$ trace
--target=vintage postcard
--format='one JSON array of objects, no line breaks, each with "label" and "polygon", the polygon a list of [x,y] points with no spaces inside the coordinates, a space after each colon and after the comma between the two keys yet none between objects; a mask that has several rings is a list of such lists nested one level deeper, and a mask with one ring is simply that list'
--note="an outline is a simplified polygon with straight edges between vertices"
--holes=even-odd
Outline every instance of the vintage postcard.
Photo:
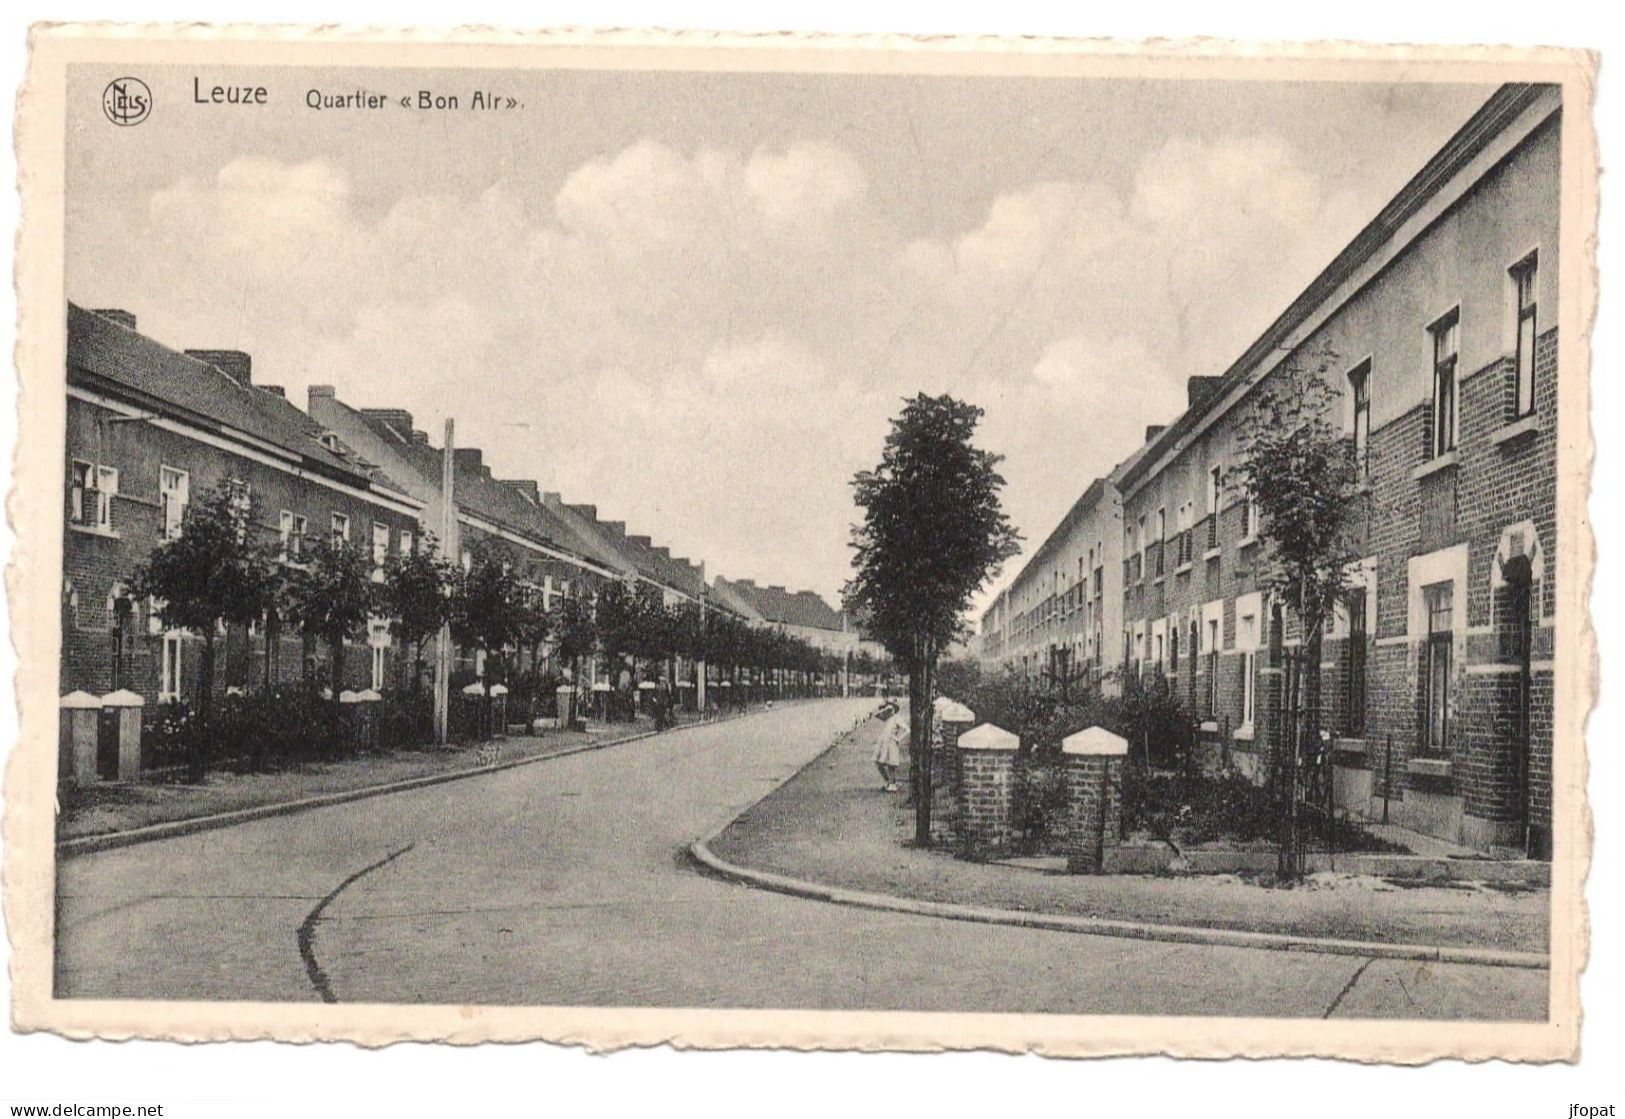
[{"label": "vintage postcard", "polygon": [[1584,724],[1592,702],[1589,363],[1597,173],[1589,54],[1543,49],[408,31],[66,25],[37,27],[19,112],[22,443],[10,507],[20,546],[9,574],[23,734],[6,765],[5,881],[16,1028],[88,1037],[323,1039],[936,1050],[1564,1060],[1578,1052],[1589,846]]}]

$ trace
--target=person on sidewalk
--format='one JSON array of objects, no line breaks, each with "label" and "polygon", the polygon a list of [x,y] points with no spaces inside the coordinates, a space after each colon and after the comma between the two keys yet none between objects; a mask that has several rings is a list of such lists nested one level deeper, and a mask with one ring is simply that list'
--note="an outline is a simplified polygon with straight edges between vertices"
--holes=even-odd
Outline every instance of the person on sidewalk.
[{"label": "person on sidewalk", "polygon": [[909,738],[909,722],[906,714],[894,707],[882,730],[877,742],[874,760],[883,782],[883,792],[898,792],[897,772],[902,760],[902,744]]}]

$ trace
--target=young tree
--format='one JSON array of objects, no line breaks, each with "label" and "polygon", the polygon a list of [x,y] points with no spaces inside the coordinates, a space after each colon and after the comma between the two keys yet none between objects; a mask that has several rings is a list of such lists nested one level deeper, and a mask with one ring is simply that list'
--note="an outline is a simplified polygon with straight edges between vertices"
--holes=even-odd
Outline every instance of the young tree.
[{"label": "young tree", "polygon": [[1283,879],[1301,875],[1301,841],[1297,830],[1298,782],[1316,733],[1313,712],[1319,696],[1320,645],[1327,623],[1348,588],[1347,571],[1358,555],[1353,512],[1360,508],[1359,481],[1351,443],[1334,417],[1339,394],[1329,378],[1337,356],[1322,348],[1312,366],[1293,359],[1265,381],[1241,427],[1242,460],[1238,468],[1238,486],[1257,512],[1262,553],[1258,566],[1260,583],[1299,624],[1302,656],[1292,658],[1293,675],[1283,683],[1293,702],[1286,743],[1276,743],[1273,761],[1282,816],[1280,868]]},{"label": "young tree", "polygon": [[411,693],[419,695],[425,663],[424,648],[449,618],[455,568],[437,556],[437,541],[427,535],[416,552],[406,555],[391,555],[385,564],[384,600],[395,637],[413,651]]},{"label": "young tree", "polygon": [[844,592],[847,608],[868,617],[874,633],[909,674],[911,779],[916,815],[916,844],[929,846],[931,809],[930,722],[934,670],[940,653],[967,632],[963,618],[975,593],[1019,547],[1019,536],[1002,510],[999,496],[1005,482],[996,469],[1002,457],[971,445],[983,410],[950,397],[920,394],[905,403],[886,440],[880,465],[853,478],[855,500],[865,519],[851,531],[855,573]]},{"label": "young tree", "polygon": [[482,650],[488,659],[497,660],[498,680],[506,678],[501,661],[505,650],[519,645],[528,625],[522,600],[525,593],[510,556],[504,549],[477,544],[472,550],[472,561],[467,571],[459,572],[454,583],[449,621],[453,638],[460,646]]},{"label": "young tree", "polygon": [[255,538],[256,505],[246,490],[224,484],[187,507],[179,536],[162,542],[131,575],[132,594],[154,600],[161,626],[188,630],[203,639],[196,731],[188,741],[188,779],[196,783],[206,777],[208,732],[213,706],[213,690],[217,635],[222,624],[246,624],[262,616],[270,604],[276,569],[274,553]]},{"label": "young tree", "polygon": [[558,603],[550,620],[550,628],[553,635],[555,655],[570,668],[572,681],[579,682],[581,661],[592,654],[598,642],[592,602],[585,597],[572,595],[565,597]]},{"label": "young tree", "polygon": [[287,571],[283,613],[305,636],[320,639],[329,651],[329,687],[333,704],[338,705],[343,688],[344,649],[347,642],[361,637],[369,618],[386,610],[382,585],[372,582],[370,560],[360,549],[341,539],[318,538],[308,549],[302,564]]}]

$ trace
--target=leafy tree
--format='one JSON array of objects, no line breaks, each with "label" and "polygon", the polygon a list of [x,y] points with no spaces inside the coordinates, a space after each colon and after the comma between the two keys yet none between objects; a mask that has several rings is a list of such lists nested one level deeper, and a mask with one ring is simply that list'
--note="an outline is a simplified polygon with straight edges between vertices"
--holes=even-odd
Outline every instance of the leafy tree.
[{"label": "leafy tree", "polygon": [[563,598],[555,608],[550,624],[554,642],[554,651],[559,660],[570,667],[573,680],[580,681],[580,661],[592,654],[598,642],[592,601],[583,596],[570,595]]},{"label": "leafy tree", "polygon": [[345,540],[318,537],[308,548],[303,563],[287,570],[283,613],[305,636],[320,639],[329,651],[329,687],[333,704],[338,704],[344,682],[344,649],[346,642],[362,637],[368,619],[387,610],[382,585],[372,582],[370,557]]},{"label": "leafy tree", "polygon": [[1018,549],[1020,537],[1002,510],[999,498],[1004,482],[997,469],[1001,456],[971,445],[983,410],[950,397],[920,394],[905,403],[886,440],[880,464],[874,470],[858,472],[853,481],[855,502],[864,512],[864,521],[852,529],[855,574],[844,591],[847,608],[868,618],[874,633],[909,673],[911,766],[917,845],[930,844],[931,786],[929,739],[934,670],[941,652],[968,633],[963,619],[974,595]]},{"label": "leafy tree", "polygon": [[501,661],[505,650],[518,647],[530,624],[523,602],[525,592],[510,555],[504,549],[481,544],[471,549],[472,561],[467,571],[458,571],[454,580],[449,621],[453,638],[460,646],[482,650],[488,658],[498,661],[497,679],[504,678]]},{"label": "leafy tree", "polygon": [[1359,481],[1351,443],[1333,417],[1339,393],[1330,380],[1337,355],[1323,347],[1313,367],[1293,359],[1264,382],[1241,426],[1242,458],[1236,483],[1257,512],[1262,553],[1258,566],[1259,582],[1299,623],[1303,656],[1292,658],[1293,677],[1285,681],[1290,694],[1299,697],[1286,743],[1277,743],[1273,759],[1282,819],[1280,865],[1282,878],[1293,879],[1302,873],[1297,815],[1299,771],[1318,743],[1312,720],[1319,693],[1320,645],[1327,623],[1348,588],[1347,572],[1358,551],[1353,513],[1360,508]]},{"label": "leafy tree", "polygon": [[197,730],[187,741],[188,779],[196,783],[206,776],[208,732],[213,709],[213,691],[217,636],[222,625],[246,624],[262,616],[270,605],[276,570],[275,553],[255,539],[256,505],[247,491],[225,483],[187,507],[179,536],[161,543],[130,576],[133,595],[152,598],[161,626],[188,630],[201,638],[204,646],[200,667]]},{"label": "leafy tree", "polygon": [[385,564],[384,602],[391,617],[393,634],[405,646],[413,649],[412,694],[419,694],[425,664],[424,647],[450,618],[455,568],[437,555],[437,543],[432,536],[426,536],[418,550],[408,555],[391,555]]}]

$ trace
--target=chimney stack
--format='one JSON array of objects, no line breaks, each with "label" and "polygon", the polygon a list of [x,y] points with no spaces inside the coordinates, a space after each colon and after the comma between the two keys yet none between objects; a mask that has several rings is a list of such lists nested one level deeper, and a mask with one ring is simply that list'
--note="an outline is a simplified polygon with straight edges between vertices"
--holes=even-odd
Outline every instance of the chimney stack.
[{"label": "chimney stack", "polygon": [[390,432],[403,441],[409,439],[414,427],[414,417],[404,409],[392,408],[362,408],[359,412],[365,421],[376,430],[380,426],[388,428]]},{"label": "chimney stack", "polygon": [[250,355],[242,351],[211,349],[188,349],[183,351],[189,356],[215,367],[242,386],[247,387],[251,386],[251,371],[252,363]]},{"label": "chimney stack", "polygon": [[1224,378],[1217,376],[1192,376],[1187,380],[1188,407],[1194,409],[1208,401]]},{"label": "chimney stack", "polygon": [[539,505],[541,502],[538,482],[530,480],[500,480],[502,484],[515,490],[530,503]]},{"label": "chimney stack", "polygon": [[286,398],[286,391],[284,386],[278,385],[261,385],[260,388],[265,392],[278,397]]},{"label": "chimney stack", "polygon": [[308,402],[307,409],[314,406],[314,402],[319,399],[336,399],[336,391],[333,385],[311,385],[308,389],[307,398]]},{"label": "chimney stack", "polygon": [[483,461],[482,450],[475,448],[455,447],[454,452],[454,463],[456,471],[460,474],[465,473],[477,476],[483,476],[487,474]]},{"label": "chimney stack", "polygon": [[414,429],[409,432],[409,440],[412,444],[422,446],[427,446],[429,442],[429,437],[426,431]]}]

